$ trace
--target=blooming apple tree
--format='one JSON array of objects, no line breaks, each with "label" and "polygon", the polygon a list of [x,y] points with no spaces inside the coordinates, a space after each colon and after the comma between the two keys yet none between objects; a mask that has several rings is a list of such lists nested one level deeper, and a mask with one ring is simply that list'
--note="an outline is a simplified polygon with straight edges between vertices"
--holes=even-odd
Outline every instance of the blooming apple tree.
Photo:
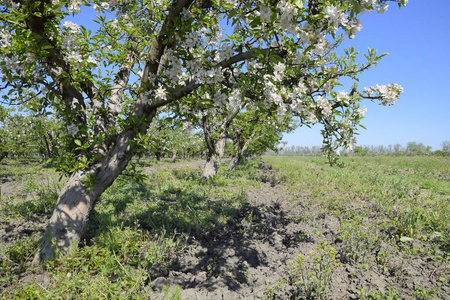
[{"label": "blooming apple tree", "polygon": [[[61,191],[36,261],[53,257],[56,247],[65,253],[78,242],[88,222],[90,213],[99,197],[114,181],[140,147],[139,140],[146,132],[158,110],[165,109],[180,114],[189,109],[200,110],[217,104],[218,99],[202,98],[207,92],[211,95],[222,94],[221,99],[228,99],[239,93],[260,110],[275,111],[278,117],[290,111],[305,125],[320,123],[325,125],[327,146],[330,151],[352,144],[354,132],[364,114],[359,102],[365,99],[380,100],[383,105],[395,103],[402,89],[394,84],[359,89],[356,85],[349,92],[335,91],[342,77],[357,78],[359,73],[375,65],[382,56],[369,49],[364,63],[357,63],[358,53],[349,47],[341,56],[335,51],[345,37],[353,38],[361,28],[360,15],[370,11],[383,12],[387,7],[387,0],[266,0],[250,1],[228,0],[112,0],[108,1],[54,0],[31,1],[21,0],[0,0],[0,76],[3,101],[16,104],[27,103],[49,106],[65,125],[66,153],[61,161],[70,177]],[[92,3],[96,12],[95,26],[85,22],[86,18],[68,20],[67,16],[83,17]]]},{"label": "blooming apple tree", "polygon": [[8,155],[17,157],[28,156],[35,156],[39,155],[42,158],[50,157],[54,155],[55,151],[61,146],[57,138],[61,132],[61,126],[59,121],[53,118],[49,118],[44,115],[32,115],[21,112],[15,112],[11,109],[7,109],[4,113],[3,117],[0,116],[0,161]]},{"label": "blooming apple tree", "polygon": [[229,171],[235,169],[237,165],[252,155],[260,155],[270,150],[274,151],[278,151],[277,145],[280,143],[283,134],[291,132],[296,129],[298,125],[295,119],[289,111],[280,116],[269,111],[254,109],[248,106],[246,111],[238,115],[233,121],[230,127],[229,135],[233,142],[232,158],[228,166]]}]

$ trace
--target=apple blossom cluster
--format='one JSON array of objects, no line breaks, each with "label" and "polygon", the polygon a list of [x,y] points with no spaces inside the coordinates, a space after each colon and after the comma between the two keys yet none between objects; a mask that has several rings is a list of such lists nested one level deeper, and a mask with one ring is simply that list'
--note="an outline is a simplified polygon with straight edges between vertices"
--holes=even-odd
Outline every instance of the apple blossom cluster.
[{"label": "apple blossom cluster", "polygon": [[365,108],[359,109],[357,109],[357,111],[359,115],[361,118],[364,117],[367,112],[367,108],[363,107]]},{"label": "apple blossom cluster", "polygon": [[364,92],[367,96],[372,97],[379,98],[381,102],[382,105],[392,105],[399,99],[399,95],[403,92],[403,88],[399,85],[395,83],[394,84],[386,85],[378,85],[377,83],[376,87],[365,87]]},{"label": "apple blossom cluster", "polygon": [[[36,59],[35,55],[31,53],[19,54],[14,50],[8,51],[8,48],[14,45],[11,43],[12,37],[9,33],[2,32],[0,43],[4,45],[6,51],[0,51],[0,77],[3,81],[12,83],[16,82],[20,84],[22,78],[32,79],[34,81],[39,81],[43,80],[44,76],[40,62]],[[31,93],[26,86],[21,86],[20,93],[26,95]],[[14,91],[15,90],[10,90],[11,95]]]},{"label": "apple blossom cluster", "polygon": [[318,96],[316,102],[317,100],[317,106],[321,109],[322,113],[326,119],[327,118],[330,117],[330,116],[332,112],[332,108],[331,104],[328,100],[328,99],[322,96]]},{"label": "apple blossom cluster", "polygon": [[70,21],[65,21],[62,27],[67,30],[62,40],[61,46],[65,53],[67,59],[71,64],[71,65],[77,69],[79,69],[83,67],[85,63],[92,65],[97,66],[98,64],[97,60],[92,56],[82,55],[80,52],[80,48],[78,43],[77,36],[80,32],[80,26]]},{"label": "apple blossom cluster", "polygon": [[325,8],[325,18],[327,18],[329,23],[333,27],[333,31],[336,32],[340,26],[346,26],[348,22],[348,17],[345,13],[334,6],[330,6]]},{"label": "apple blossom cluster", "polygon": [[3,30],[0,31],[0,47],[9,47],[11,44],[11,34],[7,31],[3,29]]},{"label": "apple blossom cluster", "polygon": [[[71,14],[77,14],[81,12],[81,0],[69,0],[68,9],[68,13]],[[58,0],[57,2],[59,2]]]},{"label": "apple blossom cluster", "polygon": [[[279,19],[282,32],[290,34],[296,34],[297,32],[296,19],[297,21],[297,15],[299,12],[296,6],[293,4],[287,1],[282,1],[278,2],[277,7],[280,11],[280,15]],[[267,23],[271,22],[269,20]]]},{"label": "apple blossom cluster", "polygon": [[67,134],[73,137],[75,137],[79,131],[79,129],[77,125],[72,123],[68,125],[67,126]]}]

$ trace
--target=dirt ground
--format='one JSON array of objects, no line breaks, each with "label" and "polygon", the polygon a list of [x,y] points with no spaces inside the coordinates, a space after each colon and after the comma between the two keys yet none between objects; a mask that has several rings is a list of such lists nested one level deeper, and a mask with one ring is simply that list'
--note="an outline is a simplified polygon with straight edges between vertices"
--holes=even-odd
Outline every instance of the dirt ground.
[{"label": "dirt ground", "polygon": [[[288,279],[293,261],[300,254],[306,256],[316,252],[316,247],[322,242],[326,242],[338,251],[337,258],[342,265],[335,269],[331,278],[331,292],[325,299],[361,299],[357,291],[363,288],[368,292],[386,291],[385,287],[394,287],[404,299],[450,299],[450,287],[439,282],[443,278],[450,279],[449,265],[433,260],[425,254],[408,255],[399,250],[401,245],[382,244],[384,248],[389,254],[389,259],[383,264],[369,263],[376,261],[379,253],[367,253],[370,257],[367,264],[351,264],[340,257],[341,242],[339,235],[341,228],[339,216],[328,215],[322,207],[312,204],[307,192],[303,193],[289,191],[287,187],[277,182],[276,175],[271,167],[262,163],[256,177],[263,182],[261,188],[248,188],[247,196],[248,202],[236,217],[235,223],[218,232],[212,232],[202,237],[190,240],[190,250],[178,259],[178,265],[167,274],[153,274],[148,286],[148,299],[165,299],[164,286],[180,286],[183,299],[259,299],[265,295],[267,299],[292,299],[296,286]],[[44,230],[45,224],[40,219],[21,224],[0,221],[0,244],[7,244]],[[3,197],[17,193],[23,188],[23,183],[0,177]],[[410,297],[410,293],[419,287],[429,291],[436,290],[436,296],[431,298]],[[48,285],[48,277],[43,273],[32,278],[26,277],[19,279],[25,284],[35,280]],[[412,240],[407,242],[409,247],[420,248],[424,246],[420,241]],[[366,205],[365,203],[353,203],[351,209]],[[201,166],[202,162],[190,163],[195,168]],[[378,298],[382,299],[399,299],[397,298]],[[151,173],[150,169],[145,172]]]}]

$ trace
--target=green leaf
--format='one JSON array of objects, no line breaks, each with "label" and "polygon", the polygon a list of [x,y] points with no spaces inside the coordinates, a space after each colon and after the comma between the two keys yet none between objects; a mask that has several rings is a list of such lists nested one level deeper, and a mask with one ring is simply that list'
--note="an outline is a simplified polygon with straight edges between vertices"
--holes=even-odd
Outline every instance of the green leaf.
[{"label": "green leaf", "polygon": [[302,8],[304,7],[305,3],[305,1],[303,0],[293,0],[292,3],[297,6],[297,7],[301,9]]},{"label": "green leaf", "polygon": [[358,14],[360,13],[361,9],[361,7],[358,1],[354,0],[351,0],[354,10],[355,13]]},{"label": "green leaf", "polygon": [[77,139],[74,140],[75,144],[78,144],[76,145],[81,146],[81,141]]},{"label": "green leaf", "polygon": [[405,242],[413,241],[415,239],[404,236],[402,236],[400,239],[400,241]]}]

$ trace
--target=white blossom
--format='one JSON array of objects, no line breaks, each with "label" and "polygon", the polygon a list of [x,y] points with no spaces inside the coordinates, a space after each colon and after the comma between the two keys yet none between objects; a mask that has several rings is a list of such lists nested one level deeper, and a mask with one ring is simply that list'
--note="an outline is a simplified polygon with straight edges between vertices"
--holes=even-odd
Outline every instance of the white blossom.
[{"label": "white blossom", "polygon": [[68,125],[67,126],[67,133],[73,137],[77,136],[76,135],[79,131],[79,129],[77,125],[72,123]]},{"label": "white blossom", "polygon": [[90,63],[94,64],[98,66],[99,63],[98,62],[94,57],[89,56],[86,61],[89,63]]},{"label": "white blossom", "polygon": [[78,43],[74,36],[67,36],[65,37],[64,37],[62,42],[62,46],[65,50],[69,52],[71,51],[75,51],[79,49]]},{"label": "white blossom", "polygon": [[367,112],[367,108],[363,107],[365,108],[359,109],[357,111],[360,117],[364,117]]},{"label": "white blossom", "polygon": [[362,26],[360,22],[360,19],[352,19],[347,25],[346,33],[347,33],[352,39],[354,35],[362,29]]},{"label": "white blossom", "polygon": [[341,26],[345,26],[348,22],[348,16],[343,12],[337,8],[333,6],[330,6],[325,8],[325,17],[329,19],[329,24],[333,26],[334,27],[334,31],[337,31],[338,27]]},{"label": "white blossom", "polygon": [[348,93],[344,91],[340,91],[337,96],[337,101],[342,102],[343,102],[348,105],[349,103],[349,95]]},{"label": "white blossom", "polygon": [[81,0],[70,0],[70,5],[69,3],[68,10],[69,14],[77,14],[81,12]]},{"label": "white blossom", "polygon": [[330,102],[325,98],[321,96],[318,96],[317,100],[318,108],[319,106],[322,110],[322,114],[323,113],[325,117],[329,117],[332,111],[332,107]]},{"label": "white blossom", "polygon": [[270,23],[271,21],[272,12],[270,7],[268,6],[262,6],[257,14],[258,15],[259,15],[262,21],[266,23]]},{"label": "white blossom", "polygon": [[182,21],[186,21],[193,17],[193,16],[189,9],[183,8],[182,12],[181,13],[181,17]]},{"label": "white blossom", "polygon": [[76,24],[70,21],[66,21],[63,25],[65,27],[69,29],[72,34],[75,34],[80,32],[80,27]]},{"label": "white blossom", "polygon": [[7,47],[11,45],[10,40],[11,42],[11,35],[8,31],[4,30],[1,30],[0,33],[0,47]]},{"label": "white blossom", "polygon": [[312,124],[314,124],[318,122],[318,120],[314,113],[310,112],[308,112],[307,119],[308,122]]},{"label": "white blossom", "polygon": [[381,7],[380,5],[377,9],[377,12],[381,14],[382,14],[388,10],[389,5],[382,5]]},{"label": "white blossom", "polygon": [[161,86],[156,90],[155,95],[155,97],[158,99],[164,99],[166,96],[166,89],[165,89]]}]

